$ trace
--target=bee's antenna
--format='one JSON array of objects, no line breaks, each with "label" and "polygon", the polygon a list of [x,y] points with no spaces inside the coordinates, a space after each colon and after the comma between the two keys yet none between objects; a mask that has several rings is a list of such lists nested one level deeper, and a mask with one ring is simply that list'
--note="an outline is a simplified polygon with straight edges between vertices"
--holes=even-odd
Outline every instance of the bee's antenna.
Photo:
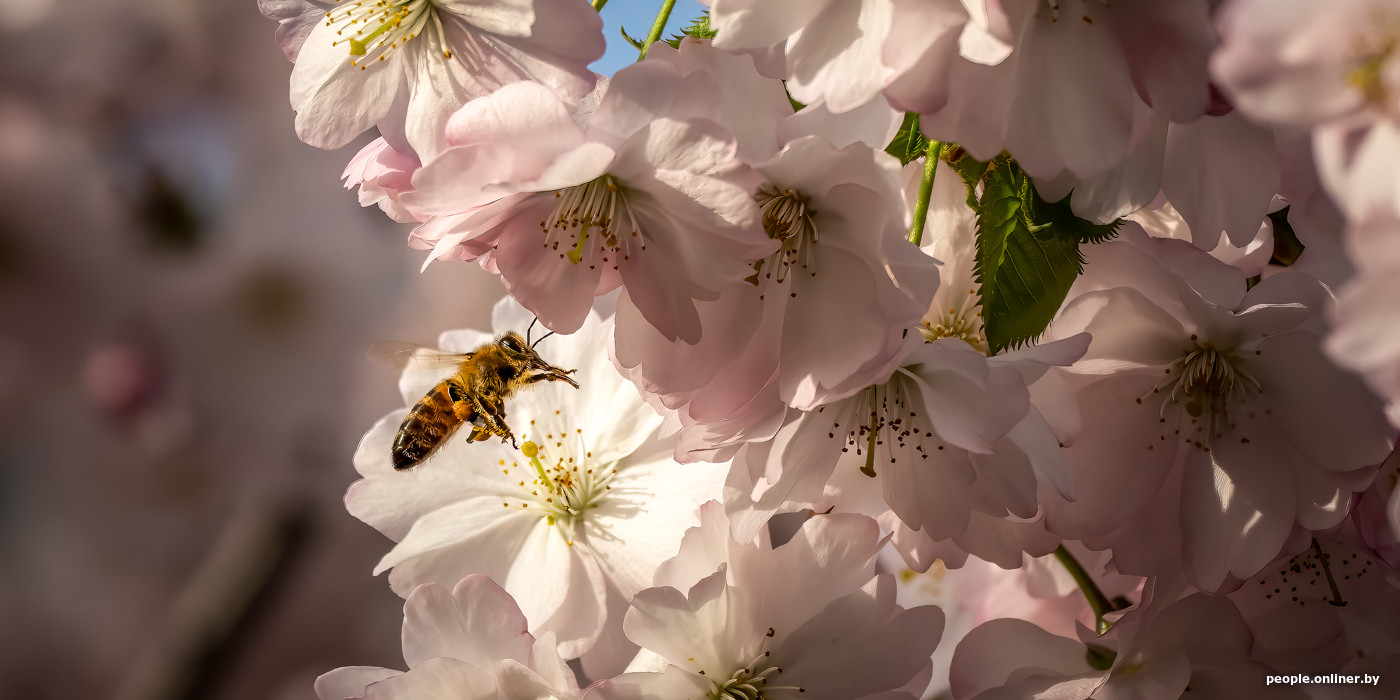
[{"label": "bee's antenna", "polygon": [[534,326],[538,321],[537,315],[532,321],[529,327],[527,327],[526,340],[528,346],[533,347],[533,345],[530,341],[530,337],[532,330]]},{"label": "bee's antenna", "polygon": [[538,343],[551,336],[555,334],[555,331],[551,331],[537,339],[531,347],[533,349]]}]

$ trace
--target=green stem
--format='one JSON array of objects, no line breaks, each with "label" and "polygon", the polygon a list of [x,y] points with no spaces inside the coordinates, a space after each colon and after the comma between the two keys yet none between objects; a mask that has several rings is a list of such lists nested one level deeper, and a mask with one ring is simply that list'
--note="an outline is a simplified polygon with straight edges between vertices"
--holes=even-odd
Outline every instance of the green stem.
[{"label": "green stem", "polygon": [[925,224],[930,200],[941,149],[941,142],[929,141],[925,156],[926,162],[918,196],[913,213],[913,219],[909,235],[909,240],[916,245],[920,245]]},{"label": "green stem", "polygon": [[607,4],[608,0],[593,0],[592,6],[595,11],[600,12],[606,4]]},{"label": "green stem", "polygon": [[645,59],[650,45],[659,39],[669,19],[676,0],[664,0],[664,1],[651,30],[647,38],[640,51],[639,60]]},{"label": "green stem", "polygon": [[1094,582],[1088,573],[1069,551],[1061,544],[1055,551],[1054,555],[1067,570],[1085,596],[1091,609],[1094,613],[1096,624],[1096,631],[1101,634],[1107,631],[1109,624],[1104,619],[1104,615],[1115,610],[1116,606],[1107,598]]}]

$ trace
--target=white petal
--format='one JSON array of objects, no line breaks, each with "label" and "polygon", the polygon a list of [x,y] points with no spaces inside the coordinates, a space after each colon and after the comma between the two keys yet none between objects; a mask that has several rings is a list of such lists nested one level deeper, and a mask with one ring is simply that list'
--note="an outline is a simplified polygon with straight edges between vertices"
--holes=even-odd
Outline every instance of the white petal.
[{"label": "white petal", "polygon": [[465,578],[450,590],[438,584],[426,584],[415,589],[406,602],[404,611],[403,650],[405,661],[413,668],[433,658],[446,657],[460,660],[482,669],[491,668],[502,659],[529,660],[534,641],[528,632],[525,618],[510,595],[486,576],[474,575]]},{"label": "white petal", "polygon": [[611,491],[599,507],[588,512],[584,532],[589,548],[597,555],[599,566],[627,598],[652,584],[653,576],[661,562],[674,556],[687,529],[698,524],[697,510],[702,503],[719,497],[721,485],[729,465],[702,463],[681,465],[668,458],[657,462],[630,466],[613,481]]}]

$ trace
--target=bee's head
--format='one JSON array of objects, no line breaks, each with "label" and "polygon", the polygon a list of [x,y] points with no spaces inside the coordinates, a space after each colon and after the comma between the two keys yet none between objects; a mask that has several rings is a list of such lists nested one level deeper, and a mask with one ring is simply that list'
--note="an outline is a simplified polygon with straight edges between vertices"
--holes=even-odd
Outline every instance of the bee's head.
[{"label": "bee's head", "polygon": [[548,375],[553,380],[567,382],[577,388],[577,383],[568,376],[574,370],[567,370],[554,366],[543,360],[530,344],[519,333],[509,332],[500,337],[496,343],[505,356],[523,369],[522,376],[527,377],[536,377],[542,375]]},{"label": "bee's head", "polygon": [[500,337],[495,344],[510,358],[520,360],[531,360],[540,361],[539,356],[523,337],[514,332],[508,332]]}]

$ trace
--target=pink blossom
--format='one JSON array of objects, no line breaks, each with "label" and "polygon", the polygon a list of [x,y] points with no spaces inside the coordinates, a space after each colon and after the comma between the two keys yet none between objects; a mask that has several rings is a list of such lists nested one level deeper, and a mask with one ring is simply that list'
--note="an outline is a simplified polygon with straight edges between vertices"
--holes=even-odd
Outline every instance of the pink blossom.
[{"label": "pink blossom", "polygon": [[1260,122],[1313,128],[1320,172],[1337,202],[1353,217],[1367,216],[1377,205],[1393,209],[1400,205],[1400,184],[1391,165],[1400,151],[1397,122],[1400,117],[1400,68],[1393,51],[1400,13],[1392,3],[1381,0],[1344,0],[1323,6],[1297,0],[1282,1],[1234,0],[1220,12],[1221,47],[1212,60],[1212,71],[1239,109]]},{"label": "pink blossom", "polygon": [[1083,180],[1106,172],[1132,153],[1148,132],[1135,127],[1140,104],[1146,103],[1160,117],[1181,123],[1198,118],[1208,103],[1206,60],[1212,44],[1205,0],[1177,2],[1047,3],[1042,0],[989,0],[986,5],[992,33],[1013,48],[1006,59],[991,65],[963,59],[952,61],[947,79],[948,98],[944,101],[911,95],[893,101],[896,107],[919,108],[922,128],[932,138],[957,142],[978,158],[988,159],[1006,148],[1033,178],[1053,178],[1066,171]]},{"label": "pink blossom", "polygon": [[[1270,669],[1250,659],[1253,637],[1237,609],[1227,599],[1197,593],[1178,600],[1145,601],[1119,618],[1105,634],[1096,635],[1081,626],[1077,639],[1055,635],[1031,623],[1013,618],[996,619],[975,629],[962,640],[953,657],[951,679],[953,695],[961,700],[1031,697],[1061,700],[1092,698],[1100,699],[1175,700],[1183,696],[1220,700],[1256,695]],[[1302,698],[1301,690],[1280,688],[1278,697]]]},{"label": "pink blossom", "polygon": [[473,0],[352,0],[343,3],[318,0],[259,0],[262,14],[279,21],[278,40],[294,66],[290,83],[298,136],[313,146],[336,149],[374,125],[395,149],[431,159],[446,146],[442,129],[449,115],[466,102],[486,95],[506,84],[527,80],[543,83],[570,100],[586,95],[596,80],[586,66],[604,53],[600,18],[587,4],[570,0],[513,0],[485,5]]},{"label": "pink blossom", "polygon": [[[1253,657],[1280,673],[1356,673],[1388,670],[1400,655],[1400,636],[1394,626],[1376,623],[1400,615],[1400,590],[1396,571],[1358,540],[1356,530],[1346,525],[1326,533],[1300,533],[1287,552],[1229,595],[1256,636]],[[1400,686],[1400,679],[1388,678],[1382,673],[1379,687],[1351,688],[1359,693],[1340,697],[1391,697]]]},{"label": "pink blossom", "polygon": [[697,344],[670,343],[624,303],[619,307],[616,361],[667,407],[676,410],[703,455],[739,441],[770,438],[790,405],[805,410],[850,394],[890,374],[907,330],[918,322],[937,283],[936,264],[908,242],[897,160],[860,143],[838,150],[814,136],[787,143],[775,157],[758,167],[766,182],[756,192],[767,236],[781,243],[781,249],[755,262],[748,279],[729,286],[718,301],[701,307],[704,336]]},{"label": "pink blossom", "polygon": [[402,194],[412,189],[411,176],[421,166],[416,156],[397,151],[382,137],[366,145],[351,161],[342,175],[347,189],[358,187],[360,206],[378,205],[390,218],[400,222],[411,222],[416,220],[412,213],[397,201]]},{"label": "pink blossom", "polygon": [[1303,0],[1231,0],[1219,11],[1220,46],[1211,61],[1211,70],[1236,107],[1256,119],[1271,123],[1311,127],[1356,117],[1372,120],[1395,116],[1395,75],[1392,57],[1387,53],[1400,17],[1393,4],[1384,0],[1339,0],[1323,6]]},{"label": "pink blossom", "polygon": [[[908,568],[886,549],[880,561],[896,574],[899,604],[907,608],[922,604],[936,605],[944,610],[947,621],[942,640],[933,655],[934,668],[931,684],[920,697],[938,696],[949,692],[948,679],[954,651],[958,643],[977,626],[997,618],[1013,618],[1029,622],[1052,634],[1063,636],[1074,636],[1078,625],[1093,627],[1095,620],[1083,594],[1063,565],[1052,556],[1026,557],[1016,568],[1008,569],[971,556],[957,569],[938,561],[922,573]],[[1140,597],[1141,579],[1114,574],[1103,570],[1109,559],[1107,553],[1092,552],[1075,543],[1066,543],[1090,573],[1107,597],[1129,596],[1134,601]]]},{"label": "pink blossom", "polygon": [[[884,504],[911,533],[895,540],[907,552],[944,539],[967,545],[987,558],[1014,556],[1003,545],[998,555],[981,551],[978,543],[991,547],[1020,539],[1000,536],[980,537],[1001,527],[987,521],[1010,517],[1029,520],[1039,515],[1038,487],[1042,484],[1068,495],[1074,488],[1059,454],[1060,438],[1031,402],[1028,388],[1052,366],[1070,364],[1084,351],[1087,336],[987,358],[973,279],[974,226],[960,178],[947,169],[934,182],[925,247],[947,257],[942,274],[949,280],[932,296],[917,334],[905,338],[891,369],[883,369],[872,383],[854,386],[855,392],[800,413],[794,410],[770,443],[749,446],[738,458],[729,478],[725,500],[740,539],[750,537],[773,513],[794,510],[827,498],[827,485],[847,477],[878,482]],[[885,508],[860,510],[876,517]]]},{"label": "pink blossom", "polygon": [[556,652],[552,633],[535,638],[527,630],[526,620],[512,597],[485,575],[470,575],[450,589],[432,582],[416,588],[404,603],[403,652],[409,671],[372,667],[340,667],[317,678],[315,688],[319,700],[345,700],[356,698],[387,700],[430,697],[454,700],[534,700],[540,697],[575,700],[581,696],[573,673]]},{"label": "pink blossom", "polygon": [[1189,123],[1172,123],[1168,130],[1162,177],[1162,191],[1190,227],[1207,235],[1197,245],[1209,251],[1210,237],[1222,230],[1232,246],[1244,248],[1256,237],[1260,220],[1267,214],[1280,185],[1280,175],[1273,129],[1258,126],[1236,112],[1221,116],[1203,116]]},{"label": "pink blossom", "polygon": [[1243,246],[1237,246],[1222,232],[1215,235],[1213,243],[1209,234],[1197,235],[1187,224],[1185,220],[1170,203],[1163,203],[1160,207],[1140,210],[1128,216],[1128,219],[1140,225],[1149,236],[1190,241],[1198,247],[1209,252],[1213,258],[1238,268],[1247,278],[1262,274],[1273,253],[1273,224],[1266,216],[1259,222],[1255,236]]},{"label": "pink blossom", "polygon": [[788,91],[803,104],[823,103],[834,113],[844,113],[865,104],[877,95],[889,71],[881,61],[882,47],[891,27],[891,0],[861,0],[854,2],[835,0],[706,0],[716,34],[715,47],[733,51],[761,51],[776,48],[784,53]]},{"label": "pink blossom", "polygon": [[777,246],[758,227],[759,212],[752,199],[753,175],[737,158],[736,143],[728,131],[703,116],[711,110],[705,75],[687,79],[665,61],[649,61],[623,69],[613,78],[596,111],[581,126],[568,106],[539,84],[517,83],[465,106],[448,124],[448,138],[456,146],[414,174],[414,191],[402,199],[414,213],[436,217],[416,233],[424,241],[456,240],[455,246],[437,254],[476,260],[499,274],[509,292],[551,329],[567,334],[578,329],[595,297],[626,286],[629,303],[664,337],[694,343],[700,339],[699,302],[716,300],[719,290],[752,274],[751,262],[769,255]]},{"label": "pink blossom", "polygon": [[1092,247],[1087,268],[1050,330],[1050,335],[1087,332],[1094,336],[1086,356],[1069,369],[1084,413],[1083,432],[1065,454],[1079,486],[1075,502],[1049,503],[1049,529],[1097,548],[1112,547],[1117,570],[1143,576],[1183,569],[1192,584],[1209,592],[1254,574],[1281,551],[1294,526],[1317,530],[1337,524],[1345,515],[1348,494],[1366,485],[1394,443],[1394,430],[1384,424],[1377,400],[1356,378],[1337,368],[1320,353],[1321,319],[1330,300],[1323,287],[1300,274],[1275,275],[1246,292],[1243,275],[1180,241],[1146,238],[1131,224],[1117,241]]},{"label": "pink blossom", "polygon": [[765,534],[750,542],[735,541],[718,502],[702,508],[701,525],[688,532],[677,556],[658,569],[654,587],[637,594],[624,624],[629,637],[655,657],[661,672],[627,674],[598,685],[589,697],[670,700],[701,700],[733,688],[728,697],[748,687],[747,698],[784,692],[831,700],[877,698],[913,700],[928,682],[929,658],[943,629],[943,613],[932,605],[907,610],[895,604],[895,582],[890,575],[874,575],[875,556],[883,543],[875,522],[856,515],[817,516],[807,521],[787,543],[774,547]]},{"label": "pink blossom", "polygon": [[[1381,467],[1373,484],[1358,496],[1351,514],[1360,544],[1394,570],[1400,570],[1400,452],[1392,454]],[[1400,585],[1400,579],[1396,579],[1393,584]]]},{"label": "pink blossom", "polygon": [[1400,237],[1400,217],[1380,216],[1355,226],[1349,234],[1350,241],[1356,252],[1357,276],[1339,292],[1333,333],[1327,343],[1328,354],[1339,364],[1361,374],[1375,391],[1385,399],[1391,422],[1400,427],[1400,335],[1397,331],[1397,308],[1394,301],[1400,290]]}]

